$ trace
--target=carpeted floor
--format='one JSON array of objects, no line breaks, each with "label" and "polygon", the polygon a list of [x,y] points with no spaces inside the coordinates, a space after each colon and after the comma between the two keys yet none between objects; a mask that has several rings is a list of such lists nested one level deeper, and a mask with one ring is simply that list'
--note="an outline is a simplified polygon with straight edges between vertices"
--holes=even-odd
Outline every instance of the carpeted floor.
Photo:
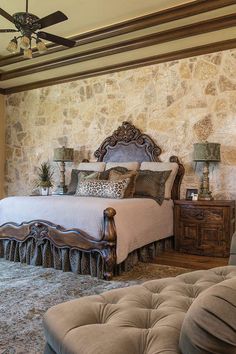
[{"label": "carpeted floor", "polygon": [[148,263],[139,263],[133,270],[113,279],[113,281],[108,282],[87,276],[82,276],[76,275],[70,272],[64,273],[58,270],[29,266],[10,262],[0,259],[0,354],[42,354],[44,346],[44,338],[42,326],[42,317],[48,308],[59,303],[83,296],[102,293],[104,291],[136,284],[148,280],[161,278],[180,274],[190,271],[189,269],[171,267]]}]

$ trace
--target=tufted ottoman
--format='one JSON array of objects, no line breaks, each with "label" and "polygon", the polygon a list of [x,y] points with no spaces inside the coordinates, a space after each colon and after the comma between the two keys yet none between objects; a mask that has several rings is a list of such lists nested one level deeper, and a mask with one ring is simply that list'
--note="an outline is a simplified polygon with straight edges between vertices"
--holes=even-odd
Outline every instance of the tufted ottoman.
[{"label": "tufted ottoman", "polygon": [[[109,291],[100,295],[85,297],[55,306],[48,310],[44,319],[44,325],[47,342],[45,353],[70,354],[158,354],[169,354],[180,353],[179,344],[180,331],[187,311],[196,298],[205,290],[228,279],[235,279],[232,284],[236,284],[236,266],[226,266],[205,270],[195,271],[172,278],[167,278],[145,282],[141,285]],[[236,353],[236,349],[231,352]]]}]

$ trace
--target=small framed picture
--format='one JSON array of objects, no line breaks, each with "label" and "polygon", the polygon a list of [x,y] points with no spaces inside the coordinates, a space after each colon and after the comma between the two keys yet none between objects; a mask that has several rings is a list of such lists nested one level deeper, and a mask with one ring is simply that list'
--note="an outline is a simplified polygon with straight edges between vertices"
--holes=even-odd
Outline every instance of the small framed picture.
[{"label": "small framed picture", "polygon": [[198,200],[198,189],[186,189],[186,200]]}]

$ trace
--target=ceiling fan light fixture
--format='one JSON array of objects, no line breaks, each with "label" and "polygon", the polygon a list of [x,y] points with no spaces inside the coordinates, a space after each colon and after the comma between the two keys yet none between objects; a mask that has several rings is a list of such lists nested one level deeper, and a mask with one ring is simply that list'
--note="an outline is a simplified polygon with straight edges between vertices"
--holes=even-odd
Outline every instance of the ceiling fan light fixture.
[{"label": "ceiling fan light fixture", "polygon": [[20,47],[25,50],[27,50],[30,46],[30,38],[24,35],[24,36],[21,37],[20,43]]},{"label": "ceiling fan light fixture", "polygon": [[32,58],[32,41],[34,47],[36,42],[36,48],[40,54],[44,53],[47,49],[47,47],[41,38],[46,41],[50,42],[70,48],[76,45],[75,41],[66,38],[42,31],[41,30],[45,28],[62,22],[69,19],[64,13],[60,11],[56,11],[48,15],[41,18],[33,14],[28,11],[28,4],[29,0],[25,0],[26,6],[26,11],[17,12],[11,15],[4,10],[0,8],[0,15],[15,25],[15,29],[0,29],[0,33],[15,32],[19,32],[19,36],[15,37],[11,40],[6,49],[11,53],[15,53],[19,43],[20,51],[20,55],[23,51],[25,58]]},{"label": "ceiling fan light fixture", "polygon": [[47,52],[47,48],[44,42],[37,38],[36,43],[37,48],[40,54],[45,52],[46,50]]},{"label": "ceiling fan light fixture", "polygon": [[33,58],[32,57],[32,50],[29,48],[24,50],[24,56],[23,54],[24,58],[29,59]]},{"label": "ceiling fan light fixture", "polygon": [[18,44],[16,37],[14,37],[8,44],[6,48],[10,53],[15,53],[17,52]]}]

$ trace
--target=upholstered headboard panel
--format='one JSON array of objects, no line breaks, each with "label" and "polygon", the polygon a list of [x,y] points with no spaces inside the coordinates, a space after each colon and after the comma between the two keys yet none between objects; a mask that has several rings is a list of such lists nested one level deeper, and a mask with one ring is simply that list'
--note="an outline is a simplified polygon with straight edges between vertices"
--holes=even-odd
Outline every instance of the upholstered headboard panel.
[{"label": "upholstered headboard panel", "polygon": [[138,129],[133,125],[128,122],[123,122],[122,124],[112,135],[105,139],[99,148],[94,154],[98,161],[111,162],[123,162],[136,161],[140,162],[147,161],[160,161],[158,156],[161,154],[161,150],[148,135],[144,134]]}]

